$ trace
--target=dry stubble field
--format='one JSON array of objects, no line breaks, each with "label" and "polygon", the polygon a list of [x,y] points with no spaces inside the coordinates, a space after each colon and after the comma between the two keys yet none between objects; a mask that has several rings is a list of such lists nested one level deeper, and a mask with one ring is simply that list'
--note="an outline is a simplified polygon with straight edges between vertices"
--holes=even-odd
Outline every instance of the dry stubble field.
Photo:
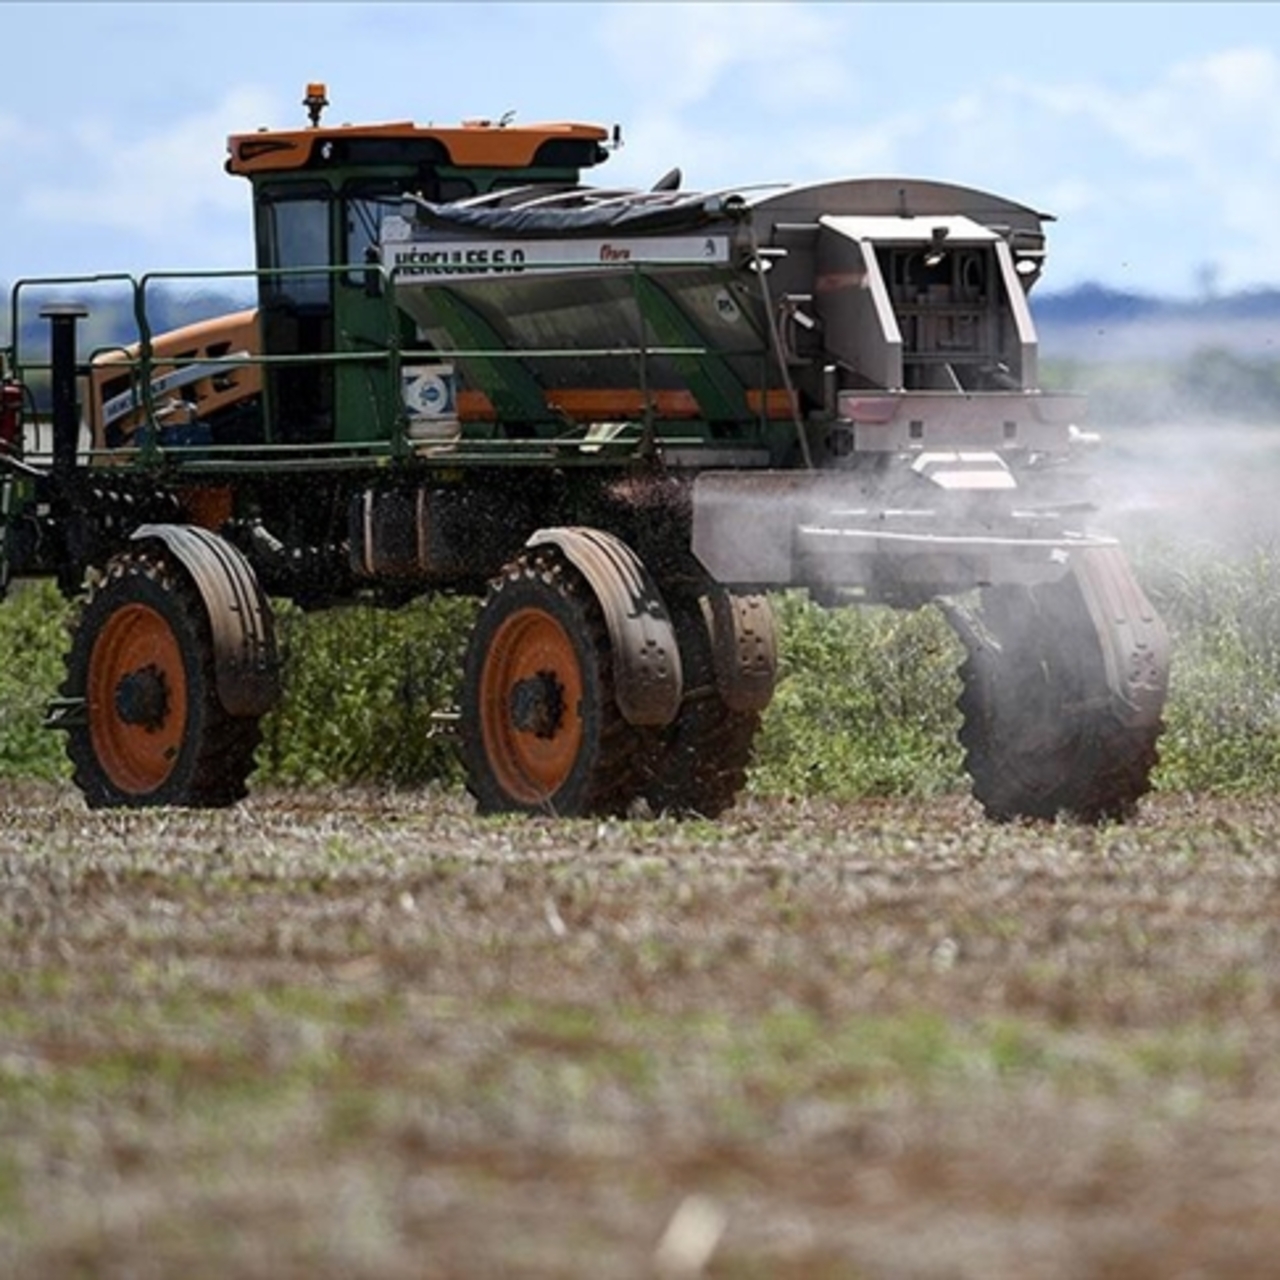
[{"label": "dry stubble field", "polygon": [[0,855],[0,1275],[19,1277],[662,1277],[1249,1278],[1280,1274],[1280,803],[1160,797],[1128,828],[1000,827],[983,822],[968,800],[840,806],[747,802],[720,824],[482,821],[455,795],[259,793],[231,812],[87,813],[71,791],[3,784]]}]

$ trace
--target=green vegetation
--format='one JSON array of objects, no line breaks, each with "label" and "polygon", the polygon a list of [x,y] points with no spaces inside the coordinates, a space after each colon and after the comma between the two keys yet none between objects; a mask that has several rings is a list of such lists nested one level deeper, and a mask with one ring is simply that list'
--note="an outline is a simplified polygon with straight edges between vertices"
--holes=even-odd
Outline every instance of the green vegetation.
[{"label": "green vegetation", "polygon": [[1108,363],[1058,358],[1042,362],[1039,379],[1046,390],[1087,392],[1089,399],[1088,422],[1112,429],[1193,421],[1242,422],[1275,422],[1280,415],[1280,361],[1267,357],[1255,357],[1223,348],[1206,346],[1175,363],[1157,359],[1142,362],[1127,360]]},{"label": "green vegetation", "polygon": [[0,606],[0,744],[0,777],[31,777],[51,779],[64,773],[60,742],[41,727],[48,700],[55,695],[62,676],[63,657],[70,638],[66,624],[69,614],[51,583],[40,582],[17,589]]},{"label": "green vegetation", "polygon": [[[761,733],[750,788],[753,794],[833,797],[928,796],[965,789],[956,735],[960,645],[935,609],[903,614],[882,608],[822,611],[798,593],[775,599],[783,640],[783,676]],[[399,785],[456,784],[460,775],[447,723],[473,601],[445,599],[385,612],[360,607],[313,615],[286,608],[279,618],[288,675],[285,701],[265,722],[257,780],[289,784],[374,782]],[[1280,553],[1259,547],[1243,559],[1156,549],[1139,558],[1139,574],[1174,634],[1175,658],[1157,785],[1160,789],[1238,793],[1280,786]],[[0,669],[0,777],[64,777],[61,738],[40,728],[44,710],[61,677],[69,611],[49,584],[25,585],[0,606],[0,648],[9,657]]]},{"label": "green vegetation", "polygon": [[329,781],[377,781],[395,784],[420,783],[429,779],[452,780],[456,773],[456,757],[439,716],[449,711],[474,603],[468,600],[443,599],[390,611],[356,608],[308,615],[285,606],[277,615],[287,678],[285,701],[263,724],[264,741],[259,753],[259,774],[279,782],[310,784]]},{"label": "green vegetation", "polygon": [[1274,788],[1280,784],[1280,551],[1258,549],[1247,559],[1239,561],[1203,554],[1151,569],[1149,586],[1155,604],[1170,623],[1174,636],[1173,694],[1167,711],[1158,784],[1165,789],[1232,793]]},{"label": "green vegetation", "polygon": [[783,675],[762,729],[750,788],[756,793],[850,797],[870,795],[931,795],[963,787],[956,700],[960,689],[956,671],[964,652],[940,613],[932,608],[903,614],[884,608],[851,608],[830,612],[815,607],[802,593],[778,598],[774,603],[781,629]]},{"label": "green vegetation", "polygon": [[[308,614],[282,603],[276,619],[287,675],[285,700],[263,723],[263,743],[259,751],[259,778],[287,784],[375,781],[398,784],[455,778],[455,755],[436,715],[449,709],[473,602],[447,599],[391,611],[355,608]],[[25,656],[0,668],[0,777],[56,778],[68,773],[60,737],[41,728],[44,712],[60,681],[74,608],[62,601],[51,582],[25,584],[0,606],[0,650]]]}]

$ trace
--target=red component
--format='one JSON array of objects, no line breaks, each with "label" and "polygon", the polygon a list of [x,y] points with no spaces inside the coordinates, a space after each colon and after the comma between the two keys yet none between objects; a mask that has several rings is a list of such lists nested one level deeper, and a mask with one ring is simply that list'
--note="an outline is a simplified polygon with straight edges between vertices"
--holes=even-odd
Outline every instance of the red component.
[{"label": "red component", "polygon": [[0,381],[0,451],[12,453],[20,453],[22,444],[22,414],[24,391],[22,384],[12,380]]},{"label": "red component", "polygon": [[843,415],[860,424],[884,425],[890,422],[898,411],[899,405],[897,398],[890,395],[880,396],[860,396],[843,398],[840,408]]}]

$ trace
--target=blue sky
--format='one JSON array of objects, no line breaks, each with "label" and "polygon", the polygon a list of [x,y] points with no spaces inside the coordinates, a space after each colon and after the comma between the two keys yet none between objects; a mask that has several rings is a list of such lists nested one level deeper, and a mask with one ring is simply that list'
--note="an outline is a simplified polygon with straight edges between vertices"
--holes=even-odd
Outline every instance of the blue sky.
[{"label": "blue sky", "polygon": [[447,122],[514,111],[519,121],[567,119],[622,125],[625,144],[595,176],[611,185],[648,185],[674,164],[683,167],[687,189],[845,176],[912,175],[983,187],[1054,213],[1046,291],[1090,282],[1173,296],[1280,284],[1280,237],[1270,235],[1280,200],[1280,6],[1268,3],[748,3],[267,3],[62,3],[0,4],[6,67],[0,82],[0,281],[45,274],[243,267],[251,258],[248,185],[222,171],[227,133],[303,124],[302,91],[310,79],[328,83],[331,121]]}]

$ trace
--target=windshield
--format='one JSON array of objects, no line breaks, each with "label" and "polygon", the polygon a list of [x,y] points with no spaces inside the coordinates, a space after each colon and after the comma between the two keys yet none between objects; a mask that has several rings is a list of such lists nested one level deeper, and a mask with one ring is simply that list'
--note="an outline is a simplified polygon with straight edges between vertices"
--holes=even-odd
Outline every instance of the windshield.
[{"label": "windshield", "polygon": [[291,273],[265,278],[263,282],[264,295],[302,307],[326,305],[329,298],[329,276],[324,273],[291,274],[304,267],[329,267],[331,261],[329,241],[329,194],[322,189],[319,193],[289,193],[289,198],[264,198],[262,206],[263,218],[261,226],[264,241],[260,248],[260,262],[263,267],[284,269]]}]

